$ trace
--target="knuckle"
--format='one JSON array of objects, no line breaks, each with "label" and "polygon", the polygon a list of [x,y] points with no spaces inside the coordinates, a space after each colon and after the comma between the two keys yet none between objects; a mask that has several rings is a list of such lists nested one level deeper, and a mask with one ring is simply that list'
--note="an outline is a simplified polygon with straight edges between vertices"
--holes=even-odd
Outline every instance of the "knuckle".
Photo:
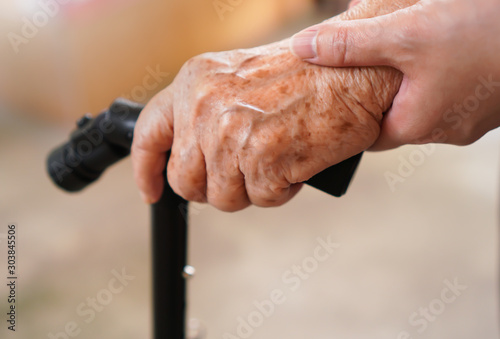
[{"label": "knuckle", "polygon": [[317,40],[317,53],[319,58],[325,60],[329,63],[331,63],[334,65],[341,65],[348,61],[348,55],[350,40],[349,30],[344,27],[336,27],[319,33]]},{"label": "knuckle", "polygon": [[202,72],[206,72],[210,73],[210,68],[213,67],[214,62],[216,62],[218,53],[216,52],[209,52],[201,54],[192,57],[185,62],[181,68],[179,74],[183,74],[185,76],[190,76]]},{"label": "knuckle", "polygon": [[284,188],[282,186],[270,183],[266,185],[253,185],[248,189],[250,201],[255,205],[261,207],[275,207],[283,205],[287,200],[287,194],[289,187]]},{"label": "knuckle", "polygon": [[218,128],[218,135],[221,145],[227,145],[227,143],[232,141],[241,134],[242,130],[244,126],[243,116],[235,112],[228,111],[224,113],[220,116]]},{"label": "knuckle", "polygon": [[182,68],[189,68],[194,66],[199,63],[206,57],[204,54],[200,54],[192,57],[185,62]]},{"label": "knuckle", "polygon": [[254,205],[261,207],[278,207],[283,205],[286,201],[283,199],[279,199],[267,197],[262,197],[260,198],[254,202]]},{"label": "knuckle", "polygon": [[290,130],[286,124],[283,124],[282,120],[273,117],[271,118],[262,120],[259,122],[256,121],[252,124],[248,139],[249,145],[254,151],[254,156],[258,162],[271,164],[275,163],[278,157],[291,142]]},{"label": "knuckle", "polygon": [[350,35],[347,29],[343,27],[339,27],[335,32],[333,36],[334,41],[331,41],[333,54],[334,59],[336,63],[340,64],[344,64],[347,60],[347,54],[349,50],[350,46],[349,47],[350,41]]},{"label": "knuckle", "polygon": [[249,202],[245,186],[245,180],[243,176],[236,168],[234,163],[222,167],[212,168],[212,170],[208,170],[207,181],[207,188],[206,193],[208,202],[219,210],[230,212],[240,210],[249,206],[250,202]]},{"label": "knuckle", "polygon": [[199,202],[201,203],[206,202],[206,196],[204,191],[199,184],[195,184],[194,180],[186,175],[183,171],[178,171],[175,160],[171,158],[168,165],[167,172],[167,178],[170,186],[175,193],[185,199],[185,200]]},{"label": "knuckle", "polygon": [[245,182],[243,177],[234,178],[236,177],[227,178],[224,176],[216,175],[212,175],[208,177],[207,190],[207,199],[210,204],[220,210],[228,212],[234,212],[246,208],[250,203],[248,199],[245,187]]}]

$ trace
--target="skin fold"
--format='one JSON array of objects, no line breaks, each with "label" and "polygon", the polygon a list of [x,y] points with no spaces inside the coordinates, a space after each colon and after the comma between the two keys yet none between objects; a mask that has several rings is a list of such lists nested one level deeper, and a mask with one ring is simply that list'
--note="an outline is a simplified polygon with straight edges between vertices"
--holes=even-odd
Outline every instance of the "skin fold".
[{"label": "skin fold", "polygon": [[[136,181],[145,201],[151,203],[159,199],[163,186],[162,170],[165,166],[165,152],[171,149],[171,155],[167,170],[169,183],[175,192],[188,200],[209,203],[224,211],[236,211],[253,204],[264,207],[281,205],[293,197],[301,187],[301,183],[326,168],[344,160],[370,147],[379,135],[383,114],[389,109],[402,81],[402,73],[389,67],[339,68],[320,67],[300,60],[290,52],[288,39],[277,43],[250,49],[204,54],[187,61],[172,84],[152,99],[139,118],[135,131],[132,156]],[[414,4],[414,0],[399,1],[375,0],[363,2],[331,20],[347,20],[380,16]]]}]

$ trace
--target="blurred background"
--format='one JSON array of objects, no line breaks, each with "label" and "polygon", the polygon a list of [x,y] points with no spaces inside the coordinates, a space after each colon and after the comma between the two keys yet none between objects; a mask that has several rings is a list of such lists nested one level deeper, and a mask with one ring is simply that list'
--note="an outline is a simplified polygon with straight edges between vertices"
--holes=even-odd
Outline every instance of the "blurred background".
[{"label": "blurred background", "polygon": [[[65,194],[53,186],[45,173],[45,157],[53,147],[65,141],[77,118],[88,112],[97,114],[120,95],[143,103],[167,85],[187,58],[203,52],[254,46],[280,39],[344,10],[348,1],[278,0],[140,0],[4,0],[0,1],[0,133],[0,303],[0,338],[151,338],[149,209],[139,199],[128,158],[108,171],[99,182],[78,195]],[[204,205],[193,205],[190,211],[189,261],[198,271],[189,284],[189,318],[199,319],[199,332],[209,339],[259,338],[367,338],[374,339],[431,338],[498,338],[498,232],[498,179],[499,131],[493,131],[471,146],[404,147],[390,152],[366,153],[346,197],[335,199],[308,186],[286,206],[272,209],[251,208],[231,215]],[[6,243],[7,223],[18,224],[18,320],[16,333],[7,330]],[[338,245],[322,262],[314,258],[316,246],[329,241]],[[129,278],[118,293],[109,293],[111,279],[124,271]],[[274,293],[281,294],[280,303],[265,311],[261,310]],[[387,178],[396,175],[401,179],[391,185]],[[104,302],[92,306],[92,299]]]}]

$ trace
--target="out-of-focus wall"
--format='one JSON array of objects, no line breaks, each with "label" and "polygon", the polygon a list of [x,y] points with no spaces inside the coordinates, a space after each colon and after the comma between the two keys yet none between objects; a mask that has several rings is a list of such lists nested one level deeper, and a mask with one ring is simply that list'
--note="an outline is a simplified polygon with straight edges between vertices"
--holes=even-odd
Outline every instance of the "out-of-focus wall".
[{"label": "out-of-focus wall", "polygon": [[251,46],[291,18],[301,15],[312,7],[313,0],[189,0],[129,0],[125,1],[109,0],[3,0],[0,6],[0,33],[2,37],[0,44],[0,100],[10,108],[67,123],[86,112],[96,113],[108,105],[117,96],[125,96],[137,101],[145,101],[170,82],[179,68],[188,58],[202,52]]}]

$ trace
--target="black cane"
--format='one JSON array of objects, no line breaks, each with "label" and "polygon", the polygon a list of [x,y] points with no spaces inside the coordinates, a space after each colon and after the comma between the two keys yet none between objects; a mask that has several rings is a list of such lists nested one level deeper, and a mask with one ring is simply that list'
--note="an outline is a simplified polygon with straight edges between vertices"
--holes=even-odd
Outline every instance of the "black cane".
[{"label": "black cane", "polygon": [[[47,170],[54,183],[59,187],[69,192],[78,192],[99,178],[106,168],[129,155],[136,121],[144,106],[122,99],[117,99],[109,109],[94,118],[87,114],[77,122],[77,129],[71,133],[69,141],[51,152],[47,160]],[[185,339],[185,328],[186,290],[185,276],[187,245],[187,202],[173,192],[165,179],[165,186],[161,200],[152,206],[153,291],[154,335],[155,339]],[[361,153],[323,171],[305,183],[338,197],[345,193],[361,158]]]},{"label": "black cane", "polygon": [[179,339],[185,339],[186,289],[185,273],[187,258],[187,202],[173,192],[166,179],[163,194],[159,201],[152,206],[152,249],[153,271],[153,298],[154,338]]}]

